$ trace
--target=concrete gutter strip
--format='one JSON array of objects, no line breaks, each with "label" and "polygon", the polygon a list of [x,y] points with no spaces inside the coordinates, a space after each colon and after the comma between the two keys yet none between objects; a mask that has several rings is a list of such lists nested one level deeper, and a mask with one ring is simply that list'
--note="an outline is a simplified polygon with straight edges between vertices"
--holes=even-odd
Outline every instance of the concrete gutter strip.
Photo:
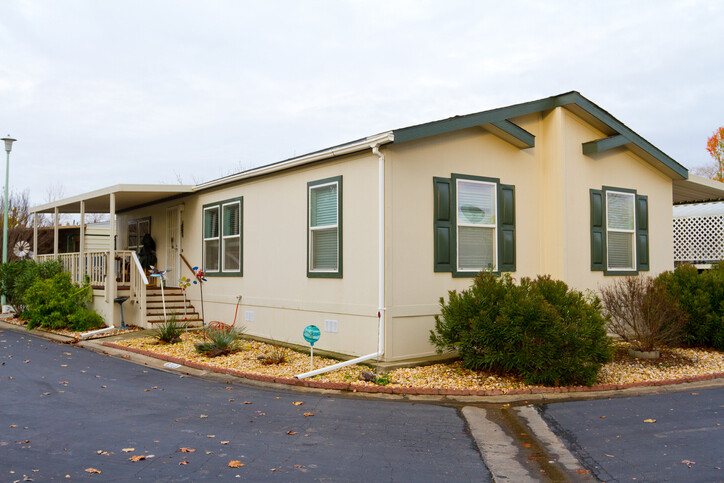
[{"label": "concrete gutter strip", "polygon": [[586,471],[564,444],[550,429],[546,422],[544,421],[535,407],[531,406],[521,406],[515,408],[516,413],[525,420],[528,427],[539,441],[543,444],[548,454],[552,455],[557,459],[558,463],[564,466],[569,472]]}]

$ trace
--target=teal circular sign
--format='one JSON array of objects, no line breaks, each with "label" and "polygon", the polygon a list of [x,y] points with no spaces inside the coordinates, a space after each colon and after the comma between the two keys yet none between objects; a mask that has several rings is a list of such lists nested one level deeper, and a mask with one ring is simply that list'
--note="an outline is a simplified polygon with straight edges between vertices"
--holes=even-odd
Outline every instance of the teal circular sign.
[{"label": "teal circular sign", "polygon": [[308,342],[313,346],[316,341],[319,340],[321,334],[319,328],[314,325],[308,325],[304,330],[303,335],[304,339]]}]

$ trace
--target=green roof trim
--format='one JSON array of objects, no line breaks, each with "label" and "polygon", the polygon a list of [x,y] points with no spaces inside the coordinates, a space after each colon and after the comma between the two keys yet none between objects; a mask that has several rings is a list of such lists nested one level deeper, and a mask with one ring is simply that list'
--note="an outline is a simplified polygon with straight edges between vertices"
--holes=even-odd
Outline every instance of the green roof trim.
[{"label": "green roof trim", "polygon": [[485,126],[484,128],[521,149],[531,148],[535,146],[535,136],[517,125],[508,120],[503,120],[501,121],[497,121]]},{"label": "green roof trim", "polygon": [[624,135],[615,135],[603,139],[587,142],[582,144],[582,150],[583,154],[588,155],[603,152],[626,144],[630,142]]},{"label": "green roof trim", "polygon": [[[688,179],[688,170],[673,159],[651,144],[609,113],[575,91],[571,91],[560,95],[528,102],[452,118],[422,124],[394,130],[394,143],[401,143],[478,126],[492,125],[504,132],[500,127],[501,125],[509,127],[505,122],[512,118],[549,110],[559,107],[564,107],[585,120],[593,123],[612,137],[623,136],[633,152],[673,179]],[[615,141],[607,141],[603,146]]]}]

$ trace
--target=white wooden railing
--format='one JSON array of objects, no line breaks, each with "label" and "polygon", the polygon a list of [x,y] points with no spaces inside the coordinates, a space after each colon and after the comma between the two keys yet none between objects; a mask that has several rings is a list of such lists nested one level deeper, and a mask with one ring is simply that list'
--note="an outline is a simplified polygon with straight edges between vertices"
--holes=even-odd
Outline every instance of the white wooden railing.
[{"label": "white wooden railing", "polygon": [[146,302],[146,288],[149,283],[141,264],[135,252],[131,252],[130,285],[130,300],[136,311],[136,325],[145,327],[147,315]]},{"label": "white wooden railing", "polygon": [[[62,263],[65,271],[69,273],[74,283],[82,283],[88,277],[91,286],[98,289],[104,289],[106,284],[109,251],[88,251],[83,258],[79,252],[58,254],[57,257]],[[128,285],[131,281],[132,256],[135,252],[126,250],[117,250],[115,253],[114,271],[117,284],[122,285]],[[38,255],[36,260],[41,261],[56,259],[56,255],[50,254],[48,255]]]}]

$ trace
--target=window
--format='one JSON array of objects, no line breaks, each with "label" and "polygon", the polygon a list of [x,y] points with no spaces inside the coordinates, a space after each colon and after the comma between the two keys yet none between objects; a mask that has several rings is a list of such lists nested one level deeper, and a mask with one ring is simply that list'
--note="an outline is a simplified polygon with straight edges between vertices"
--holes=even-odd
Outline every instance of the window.
[{"label": "window", "polygon": [[634,249],[635,227],[635,216],[634,212],[635,194],[610,191],[606,191],[606,198],[607,265],[609,270],[635,270],[635,257]]},{"label": "window", "polygon": [[242,275],[242,216],[243,198],[237,198],[203,206],[203,267],[209,276],[229,275],[236,276]]},{"label": "window", "polygon": [[146,217],[129,221],[127,226],[128,230],[128,242],[127,244],[128,250],[138,251],[142,244],[143,235],[150,234],[150,217]]},{"label": "window", "polygon": [[308,254],[307,259],[308,277],[342,278],[342,176],[307,183],[308,185]]},{"label": "window", "polygon": [[648,249],[648,196],[638,195],[635,190],[620,188],[603,187],[603,190],[590,190],[591,206],[591,271],[603,271],[605,275],[630,275],[649,270]]},{"label": "window", "polygon": [[491,270],[495,272],[515,271],[515,186],[500,184],[499,179],[454,174],[449,178],[434,178],[434,268],[436,272],[449,272],[458,277],[466,277],[473,276],[483,270]]}]

